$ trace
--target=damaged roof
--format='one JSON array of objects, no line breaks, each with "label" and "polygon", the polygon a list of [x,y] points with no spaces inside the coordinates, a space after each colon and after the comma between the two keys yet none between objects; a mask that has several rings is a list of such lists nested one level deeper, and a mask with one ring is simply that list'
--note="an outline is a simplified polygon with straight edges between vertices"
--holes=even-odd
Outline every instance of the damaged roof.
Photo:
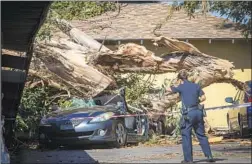
[{"label": "damaged roof", "polygon": [[[108,12],[100,16],[95,17],[87,20],[81,21],[73,20],[72,24],[86,33],[96,39],[104,39],[106,35],[106,40],[127,39],[150,39],[154,37],[153,30],[159,22],[164,20],[168,13],[168,4],[156,3],[150,3],[148,4],[127,4],[122,7],[120,12],[118,15],[118,11]],[[170,20],[168,20],[164,26],[159,30],[157,32],[165,36],[179,39],[180,38],[213,38],[243,38],[241,31],[235,29],[236,24],[229,22],[223,23],[224,19],[209,15],[205,18],[202,14],[197,14],[195,18],[190,19],[187,15],[185,11],[181,10],[175,12]]]}]

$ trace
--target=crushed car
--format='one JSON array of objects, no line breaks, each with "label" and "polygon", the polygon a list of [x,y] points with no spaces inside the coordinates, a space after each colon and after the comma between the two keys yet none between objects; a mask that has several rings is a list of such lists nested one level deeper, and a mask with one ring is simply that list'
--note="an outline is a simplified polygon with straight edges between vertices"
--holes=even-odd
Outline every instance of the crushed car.
[{"label": "crushed car", "polygon": [[[40,122],[39,129],[39,141],[40,145],[48,148],[55,147],[62,145],[89,144],[110,143],[117,147],[121,147],[129,143],[137,143],[148,139],[148,120],[147,116],[143,115],[143,111],[139,111],[132,113],[132,111],[128,109],[127,103],[125,99],[125,87],[119,89],[119,93],[113,96],[106,102],[104,102],[104,98],[95,98],[93,106],[89,106],[73,108],[72,109],[60,110],[55,111],[43,117]],[[121,117],[121,115],[127,115],[127,117]]]}]

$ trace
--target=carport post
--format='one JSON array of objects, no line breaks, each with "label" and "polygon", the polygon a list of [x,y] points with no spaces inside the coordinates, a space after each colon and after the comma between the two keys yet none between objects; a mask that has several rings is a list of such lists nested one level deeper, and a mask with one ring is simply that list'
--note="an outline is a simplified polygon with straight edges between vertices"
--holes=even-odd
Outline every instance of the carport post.
[{"label": "carport post", "polygon": [[[4,136],[2,134],[2,97],[3,99],[2,95],[3,97],[2,92],[2,80],[1,78],[1,83],[0,88],[1,96],[0,111],[1,116],[0,117],[0,125],[1,123],[0,134],[1,136],[0,137]],[[2,55],[2,45],[3,37],[3,33],[1,30],[1,42],[0,40],[1,44],[1,57]],[[0,151],[2,151],[2,143],[0,143]],[[0,161],[2,161],[2,155],[0,155]],[[2,67],[2,62],[0,57],[0,63]],[[1,68],[0,79],[2,76],[1,77],[2,70]],[[0,6],[1,8],[1,4],[0,2]],[[0,25],[1,27],[1,22]]]}]

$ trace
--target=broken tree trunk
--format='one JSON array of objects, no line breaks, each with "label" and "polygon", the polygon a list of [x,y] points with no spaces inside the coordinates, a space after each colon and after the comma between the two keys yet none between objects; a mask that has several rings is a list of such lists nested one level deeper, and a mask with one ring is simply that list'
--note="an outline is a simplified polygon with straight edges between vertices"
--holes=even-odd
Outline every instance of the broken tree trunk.
[{"label": "broken tree trunk", "polygon": [[[93,58],[89,64],[94,66],[103,68],[105,70],[110,70],[114,72],[128,73],[129,72],[141,72],[153,74],[163,73],[170,72],[176,72],[182,69],[187,69],[190,75],[189,79],[197,83],[200,83],[203,88],[217,82],[229,82],[240,87],[242,83],[235,82],[232,78],[234,65],[228,61],[201,53],[200,51],[190,44],[180,41],[172,39],[172,42],[167,42],[171,40],[167,37],[165,42],[162,43],[168,47],[173,47],[170,49],[181,50],[174,52],[170,53],[165,56],[161,57],[155,56],[155,54],[142,46],[131,43],[120,46],[118,50],[112,53],[108,53],[98,54],[97,56],[93,56]],[[152,106],[153,110],[164,111],[170,106],[175,104],[180,100],[178,94],[171,95],[166,95],[163,100],[157,100],[153,101]]]},{"label": "broken tree trunk", "polygon": [[[110,86],[116,86],[115,81],[110,77],[114,72],[125,73],[134,73],[139,72],[144,73],[157,74],[171,72],[176,72],[182,69],[186,69],[190,74],[190,79],[201,84],[202,88],[216,82],[230,82],[236,85],[242,85],[242,83],[236,82],[232,79],[234,66],[231,62],[202,53],[195,47],[188,43],[164,37],[155,38],[154,43],[159,46],[164,45],[172,52],[163,57],[155,56],[155,54],[144,47],[136,44],[130,43],[119,46],[118,50],[112,51],[73,26],[68,22],[60,20],[54,20],[54,23],[66,34],[65,38],[53,36],[51,41],[41,42],[36,45],[32,67],[33,74],[37,74],[45,79],[49,79],[53,85],[58,84],[59,88],[64,88],[74,94],[83,97],[94,97],[105,89]],[[156,100],[152,101],[153,110],[166,111],[169,106],[174,104],[180,100],[177,94],[167,95],[163,100]]]},{"label": "broken tree trunk", "polygon": [[[86,64],[87,58],[92,54],[99,53],[99,51],[103,52],[110,51],[110,50],[84,33],[77,29],[73,27],[65,21],[57,20],[53,20],[64,33],[61,37],[54,36],[51,40],[37,43],[34,49],[34,55],[31,66],[30,74],[33,76],[40,76],[42,79],[47,81],[51,86],[68,91],[77,96],[88,98],[96,96],[97,94],[101,92],[109,86],[115,85],[115,82],[110,77],[99,72],[96,68]],[[72,40],[76,42],[70,41]]]},{"label": "broken tree trunk", "polygon": [[66,20],[58,19],[51,19],[51,23],[55,24],[60,30],[66,34],[73,40],[77,43],[81,45],[90,49],[90,50],[94,50],[104,52],[110,51],[108,48],[101,44],[97,41],[83,32],[76,28],[68,22]]}]

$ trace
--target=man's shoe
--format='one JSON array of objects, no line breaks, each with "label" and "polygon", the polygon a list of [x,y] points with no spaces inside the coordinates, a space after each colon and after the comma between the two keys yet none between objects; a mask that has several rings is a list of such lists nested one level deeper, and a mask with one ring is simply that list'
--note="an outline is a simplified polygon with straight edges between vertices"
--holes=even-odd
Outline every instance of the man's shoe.
[{"label": "man's shoe", "polygon": [[207,160],[207,162],[214,162],[216,161],[212,158],[214,157],[208,157]]},{"label": "man's shoe", "polygon": [[185,160],[181,161],[181,163],[193,163],[193,161],[183,161]]}]

